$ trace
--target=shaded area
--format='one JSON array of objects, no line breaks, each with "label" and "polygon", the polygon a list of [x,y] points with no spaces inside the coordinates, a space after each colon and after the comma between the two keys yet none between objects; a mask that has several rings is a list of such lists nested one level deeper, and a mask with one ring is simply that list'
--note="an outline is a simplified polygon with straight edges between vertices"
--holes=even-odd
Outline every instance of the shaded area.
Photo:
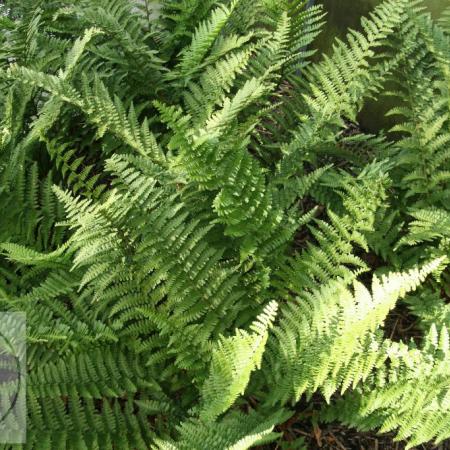
[{"label": "shaded area", "polygon": [[[316,40],[315,47],[318,50],[315,57],[316,60],[320,60],[323,53],[330,53],[334,40],[337,38],[344,40],[349,28],[360,30],[360,20],[362,16],[367,16],[374,7],[381,3],[381,0],[316,0],[316,4],[322,4],[327,14],[324,27],[322,32]],[[364,132],[375,133],[382,129],[388,130],[393,124],[392,119],[388,119],[384,117],[386,112],[390,110],[394,105],[393,100],[383,99],[380,101],[368,101],[359,117],[359,121]],[[424,3],[428,8],[434,17],[439,17],[443,10],[449,6],[449,0],[425,0]]]},{"label": "shaded area", "polygon": [[[326,21],[323,31],[317,40],[316,47],[321,51],[329,51],[333,41],[337,37],[344,38],[349,28],[360,29],[360,18],[370,13],[372,9],[382,2],[378,0],[316,0],[316,4],[322,4],[327,14]],[[425,0],[424,3],[428,8],[434,17],[438,17],[445,8],[449,6],[449,0]]]}]

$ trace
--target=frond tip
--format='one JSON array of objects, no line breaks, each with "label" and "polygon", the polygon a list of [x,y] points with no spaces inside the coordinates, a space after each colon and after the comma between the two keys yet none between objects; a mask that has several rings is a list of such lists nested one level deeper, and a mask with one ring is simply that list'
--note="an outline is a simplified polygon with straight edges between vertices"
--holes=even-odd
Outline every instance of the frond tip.
[{"label": "frond tip", "polygon": [[278,306],[276,302],[271,302],[251,325],[251,333],[241,330],[236,330],[236,335],[231,337],[221,337],[218,343],[214,345],[209,376],[202,387],[202,398],[203,406],[200,412],[200,419],[207,421],[214,420],[231,406],[239,395],[243,394],[253,371],[260,368],[266,342],[268,338],[269,330],[276,316]]}]

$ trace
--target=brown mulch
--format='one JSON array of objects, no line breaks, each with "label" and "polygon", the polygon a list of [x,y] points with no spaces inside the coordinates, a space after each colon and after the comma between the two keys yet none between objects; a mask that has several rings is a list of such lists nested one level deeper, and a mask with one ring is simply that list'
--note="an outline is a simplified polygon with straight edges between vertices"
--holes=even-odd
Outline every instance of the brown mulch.
[{"label": "brown mulch", "polygon": [[418,346],[423,338],[423,332],[419,327],[418,319],[410,313],[407,307],[404,303],[398,303],[395,309],[391,311],[386,319],[384,327],[385,333],[385,338],[398,342],[402,341],[406,343],[413,340]]},{"label": "brown mulch", "polygon": [[[337,424],[321,424],[315,427],[310,424],[295,423],[289,424],[289,429],[282,430],[283,424],[277,431],[283,431],[282,445],[280,442],[258,448],[261,450],[296,450],[301,447],[294,445],[290,446],[289,442],[296,442],[301,436],[304,440],[304,448],[311,450],[405,450],[406,444],[403,442],[394,442],[394,434],[389,434],[377,435],[372,432],[359,432],[353,429]],[[450,450],[450,439],[436,446],[429,444],[424,444],[413,448],[412,450]]]},{"label": "brown mulch", "polygon": [[[306,447],[310,450],[404,450],[407,444],[400,442],[394,442],[393,435],[387,434],[378,436],[371,432],[359,432],[353,429],[346,428],[337,424],[332,424],[328,425],[322,425],[311,430],[303,430],[299,429],[298,432],[304,436]],[[421,445],[414,448],[417,450],[450,450],[450,440],[437,446],[429,445]]]}]

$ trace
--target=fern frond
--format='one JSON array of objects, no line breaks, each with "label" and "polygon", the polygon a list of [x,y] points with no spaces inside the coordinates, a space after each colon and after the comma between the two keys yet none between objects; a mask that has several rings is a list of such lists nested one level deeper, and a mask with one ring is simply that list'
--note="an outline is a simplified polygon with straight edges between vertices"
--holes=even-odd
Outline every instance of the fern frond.
[{"label": "fern frond", "polygon": [[[344,391],[351,386],[355,387],[369,376],[374,369],[380,367],[387,358],[386,349],[380,338],[379,330],[389,312],[395,305],[397,300],[418,287],[428,275],[438,268],[443,260],[436,260],[422,268],[405,273],[393,273],[379,279],[375,277],[372,283],[372,294],[360,282],[354,282],[351,292],[343,281],[337,281],[291,302],[281,309],[280,325],[274,331],[275,338],[269,342],[268,366],[281,382],[268,397],[271,402],[286,402],[291,396],[297,401],[304,392],[310,396],[319,388],[328,401],[334,392],[340,388]],[[273,385],[269,374],[269,384]]]},{"label": "fern frond", "polygon": [[199,414],[200,419],[207,421],[214,420],[231,406],[239,395],[244,393],[252,371],[260,367],[266,341],[268,337],[268,328],[274,321],[277,309],[277,304],[273,302],[266,307],[262,313],[251,326],[253,333],[250,334],[243,330],[238,330],[235,336],[222,339],[213,347],[210,374],[202,387],[202,401],[204,405]]},{"label": "fern frond", "polygon": [[449,399],[448,383],[449,343],[448,332],[445,327],[439,332],[432,326],[421,349],[408,348],[405,344],[392,343],[387,353],[390,364],[389,370],[383,368],[377,376],[370,392],[363,390],[339,401],[324,416],[330,420],[336,412],[335,408],[339,408],[341,420],[362,429],[368,427],[379,427],[380,432],[397,431],[396,440],[408,440],[407,449],[412,448],[424,442],[434,440],[437,445],[449,437],[448,422],[449,418],[448,397]]},{"label": "fern frond", "polygon": [[233,11],[236,1],[233,0],[228,8],[224,5],[220,5],[211,12],[209,19],[201,23],[197,28],[193,36],[191,44],[182,54],[177,68],[178,76],[185,78],[190,77],[198,68],[210,50],[212,45],[219,35]]},{"label": "fern frond", "polygon": [[231,450],[244,450],[256,445],[262,445],[266,443],[270,443],[278,437],[279,433],[273,432],[275,425],[281,423],[288,418],[289,415],[282,410],[278,412],[264,417],[256,411],[252,411],[248,414],[244,414],[240,412],[233,412],[228,414],[220,421],[213,423],[207,423],[197,420],[192,420],[182,423],[179,427],[180,438],[177,440],[164,441],[159,439],[156,440],[157,448],[161,450],[187,450],[193,447],[200,450],[206,450],[212,448]]}]

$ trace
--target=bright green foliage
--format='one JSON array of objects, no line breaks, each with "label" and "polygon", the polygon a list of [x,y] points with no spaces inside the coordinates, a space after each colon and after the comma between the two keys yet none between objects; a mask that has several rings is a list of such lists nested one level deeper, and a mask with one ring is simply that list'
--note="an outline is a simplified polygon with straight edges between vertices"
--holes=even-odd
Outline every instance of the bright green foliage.
[{"label": "bright green foliage", "polygon": [[203,397],[203,406],[200,412],[200,418],[206,421],[214,419],[225,411],[232,405],[239,394],[243,394],[248,383],[253,370],[260,367],[265,345],[268,337],[268,326],[274,320],[276,312],[276,302],[267,306],[263,314],[259,316],[256,322],[251,325],[252,334],[237,329],[237,335],[229,338],[221,338],[213,350],[211,363],[210,374],[202,387]]},{"label": "bright green foliage", "polygon": [[[0,309],[26,312],[28,325],[27,442],[23,449],[244,449],[264,444],[285,448],[279,426],[316,395],[311,407],[323,398],[323,408],[316,420],[334,420],[366,430],[394,431],[411,445],[450,438],[449,293],[450,222],[450,38],[447,13],[435,24],[418,1],[386,0],[361,22],[361,31],[350,31],[345,42],[337,41],[330,53],[311,63],[313,42],[325,18],[319,5],[308,9],[306,0],[162,0],[158,2],[126,0],[33,1],[13,0],[1,5],[0,70]],[[357,127],[358,116],[367,103],[384,95],[391,95],[393,129],[369,135]],[[417,318],[415,339],[393,336],[391,313],[398,308]]]},{"label": "bright green foliage", "polygon": [[362,429],[370,429],[376,426],[383,432],[397,430],[397,439],[408,439],[410,448],[426,440],[434,439],[437,444],[448,438],[448,425],[450,418],[448,385],[449,381],[449,338],[447,328],[443,328],[439,333],[433,324],[420,349],[400,343],[390,343],[386,353],[389,361],[389,369],[379,370],[373,380],[354,392],[344,401],[338,400],[334,406],[328,410],[325,416],[329,419],[337,417],[347,423],[355,424]]},{"label": "bright green foliage", "polygon": [[[336,281],[299,298],[284,309],[280,327],[274,331],[277,340],[269,361],[268,377],[279,371],[283,374],[276,382],[280,385],[268,398],[284,402],[291,398],[298,400],[303,393],[311,394],[321,389],[327,401],[338,388],[343,393],[351,386],[356,387],[360,381],[364,381],[374,370],[384,363],[386,356],[382,341],[378,332],[389,312],[395,305],[399,297],[416,288],[418,283],[439,266],[439,259],[421,270],[416,270],[403,274],[392,273],[380,280],[375,277],[372,283],[372,294],[362,283],[354,282],[352,289],[348,289],[342,281]],[[273,366],[277,367],[277,371],[272,371]]]}]

